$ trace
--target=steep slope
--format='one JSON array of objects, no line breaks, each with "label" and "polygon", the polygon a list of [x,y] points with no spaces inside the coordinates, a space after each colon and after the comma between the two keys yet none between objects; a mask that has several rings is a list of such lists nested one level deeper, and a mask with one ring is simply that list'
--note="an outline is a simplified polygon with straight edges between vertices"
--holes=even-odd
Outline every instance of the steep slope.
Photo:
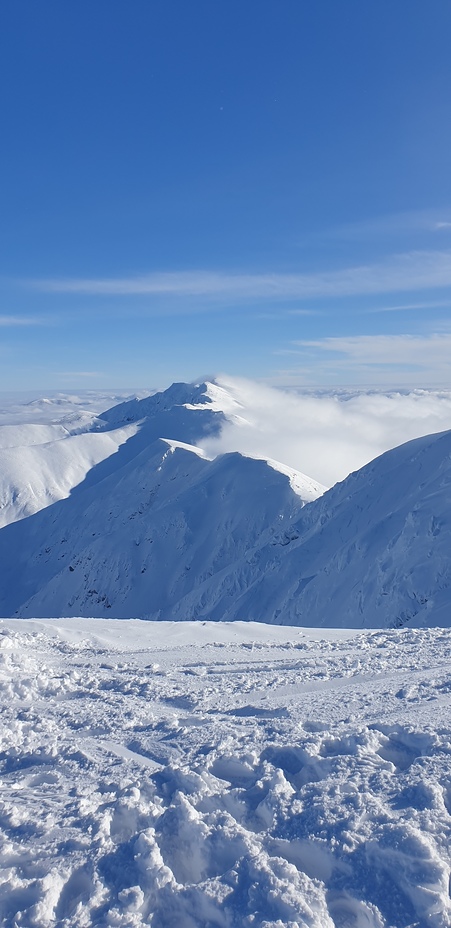
[{"label": "steep slope", "polygon": [[137,430],[116,454],[93,469],[67,500],[58,503],[21,523],[5,527],[0,533],[0,614],[40,615],[139,616],[167,619],[182,600],[212,577],[237,568],[248,551],[298,515],[304,502],[316,497],[324,488],[288,467],[231,453],[210,461],[189,440],[196,441],[220,428],[227,408],[229,416],[234,407],[214,384],[197,386],[175,385],[163,394],[133,402],[107,412],[103,418],[107,427],[128,424]]}]

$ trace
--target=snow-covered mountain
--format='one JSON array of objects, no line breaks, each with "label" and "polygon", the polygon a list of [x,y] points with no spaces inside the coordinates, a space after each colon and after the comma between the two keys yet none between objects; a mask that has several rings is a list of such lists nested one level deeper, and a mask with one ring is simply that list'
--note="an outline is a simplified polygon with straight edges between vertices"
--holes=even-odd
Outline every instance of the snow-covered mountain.
[{"label": "snow-covered mountain", "polygon": [[239,403],[217,384],[175,385],[163,393],[123,403],[104,413],[94,432],[74,437],[108,439],[132,429],[117,451],[92,468],[66,499],[0,531],[0,615],[128,617],[187,620],[198,619],[259,621],[308,626],[378,627],[407,624],[451,624],[451,431],[421,438],[386,453],[328,491],[305,476],[279,464],[230,453],[208,460],[201,443],[219,432],[225,422],[245,414]]},{"label": "snow-covered mountain", "polygon": [[[209,589],[211,580],[237,571],[251,550],[292,522],[305,503],[319,496],[326,488],[278,462],[258,460],[238,454],[225,454],[210,462],[196,444],[219,431],[226,417],[239,416],[240,406],[215,384],[190,385],[174,384],[167,392],[120,405],[102,415],[102,432],[82,436],[88,438],[121,434],[126,428],[134,430],[118,451],[90,470],[84,481],[73,489],[70,496],[24,521],[6,526],[0,533],[0,562],[2,566],[0,594],[1,614],[40,615],[142,616],[156,618],[191,618],[209,604],[203,597],[203,587]],[[185,616],[182,604],[196,589],[199,599]]]}]

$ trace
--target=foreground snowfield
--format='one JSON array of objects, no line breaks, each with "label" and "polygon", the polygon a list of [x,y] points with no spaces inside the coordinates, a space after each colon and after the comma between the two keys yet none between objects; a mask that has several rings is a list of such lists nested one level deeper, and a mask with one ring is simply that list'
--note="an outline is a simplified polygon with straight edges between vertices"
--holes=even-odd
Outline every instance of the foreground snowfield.
[{"label": "foreground snowfield", "polygon": [[273,627],[250,623],[178,623],[74,619],[46,621],[6,620],[0,623],[0,680],[2,696],[0,924],[30,928],[151,925],[156,928],[412,928],[447,928],[451,923],[449,880],[451,853],[451,629],[409,629],[367,632]]}]

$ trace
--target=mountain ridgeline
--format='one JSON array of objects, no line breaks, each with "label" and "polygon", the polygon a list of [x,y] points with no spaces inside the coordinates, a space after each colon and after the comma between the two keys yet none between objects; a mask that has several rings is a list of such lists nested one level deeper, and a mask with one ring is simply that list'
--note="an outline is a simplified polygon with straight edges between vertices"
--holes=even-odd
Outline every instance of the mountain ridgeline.
[{"label": "mountain ridgeline", "polygon": [[219,434],[224,423],[246,414],[223,387],[210,383],[198,385],[175,384],[163,393],[117,405],[92,422],[89,433],[70,437],[86,441],[86,434],[122,436],[108,457],[93,464],[82,481],[72,488],[69,496],[0,529],[0,612],[1,616],[38,617],[76,616],[173,620],[248,620],[304,626],[387,627],[408,624],[451,625],[451,431],[420,438],[387,452],[328,491],[312,479],[279,463],[231,453],[208,459],[202,449],[203,440]]}]

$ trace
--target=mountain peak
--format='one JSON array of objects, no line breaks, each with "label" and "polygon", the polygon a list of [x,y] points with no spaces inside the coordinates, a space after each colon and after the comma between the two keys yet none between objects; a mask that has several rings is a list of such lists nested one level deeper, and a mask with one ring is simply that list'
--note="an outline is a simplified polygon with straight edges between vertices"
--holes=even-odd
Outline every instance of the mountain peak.
[{"label": "mountain peak", "polygon": [[157,416],[161,413],[180,407],[199,410],[207,409],[213,412],[220,412],[236,404],[223,388],[218,386],[215,382],[191,383],[175,382],[164,391],[158,392],[142,399],[135,398],[116,405],[102,413],[101,420],[109,425],[108,426],[140,421]]}]

